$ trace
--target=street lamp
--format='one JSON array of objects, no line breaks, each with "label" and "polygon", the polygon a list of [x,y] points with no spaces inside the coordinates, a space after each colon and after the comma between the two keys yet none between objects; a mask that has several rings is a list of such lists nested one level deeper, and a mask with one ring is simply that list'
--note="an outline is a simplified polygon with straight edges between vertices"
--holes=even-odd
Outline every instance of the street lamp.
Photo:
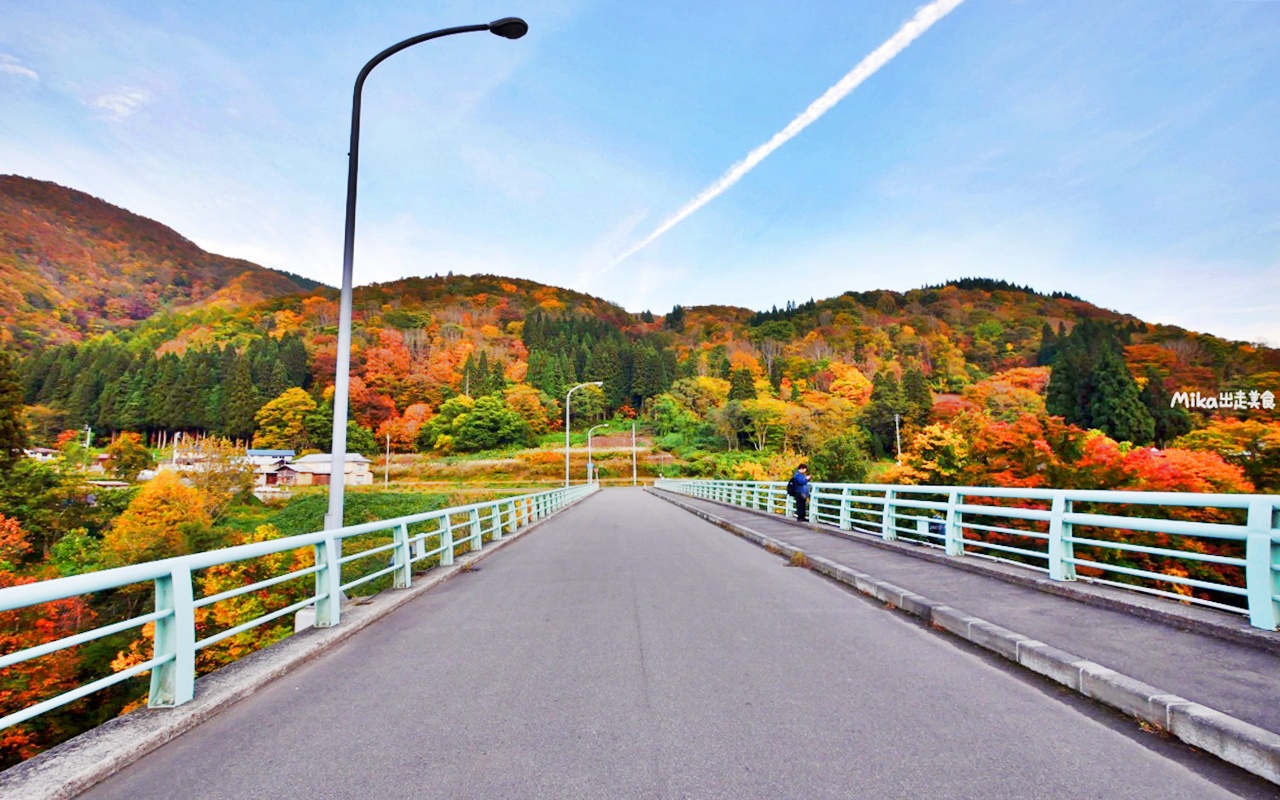
[{"label": "street lamp", "polygon": [[352,283],[357,186],[360,109],[363,85],[372,69],[389,57],[411,46],[433,39],[460,33],[487,31],[508,39],[518,39],[527,33],[528,24],[519,18],[509,17],[489,23],[443,29],[413,37],[387,48],[367,62],[357,76],[353,96],[346,206],[343,273],[340,300],[340,312],[334,398],[331,465],[328,512],[325,517],[325,530],[342,528],[344,494],[352,316]]},{"label": "street lamp", "polygon": [[570,473],[569,469],[570,459],[570,399],[573,392],[583,387],[593,385],[598,387],[603,385],[603,381],[595,381],[578,384],[570,389],[566,394],[565,411],[565,489],[569,488],[570,484]]},{"label": "street lamp", "polygon": [[602,423],[589,429],[587,433],[588,438],[587,455],[587,471],[588,483],[592,482],[593,467],[592,456],[592,434],[595,430],[603,427],[607,427],[607,423]]}]

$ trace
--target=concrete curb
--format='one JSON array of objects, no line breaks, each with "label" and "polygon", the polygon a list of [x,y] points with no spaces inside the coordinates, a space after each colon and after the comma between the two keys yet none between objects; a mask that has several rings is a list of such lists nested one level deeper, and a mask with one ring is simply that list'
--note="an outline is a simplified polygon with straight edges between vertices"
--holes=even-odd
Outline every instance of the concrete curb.
[{"label": "concrete curb", "polygon": [[485,543],[482,550],[457,557],[453,566],[434,568],[405,590],[386,590],[364,602],[349,601],[343,605],[340,625],[330,628],[308,628],[198,679],[193,701],[169,709],[143,709],[114,719],[0,773],[0,800],[66,800],[83,792],[217,714],[427,592],[577,505],[573,503],[496,542]]},{"label": "concrete curb", "polygon": [[808,555],[791,545],[688,504],[665,492],[646,490],[664,500],[789,560],[801,555],[807,567],[904,612],[920,618],[933,627],[956,636],[1003,657],[1076,692],[1118,710],[1269,781],[1280,784],[1280,735],[1168,692],[1049,645],[818,556]]}]

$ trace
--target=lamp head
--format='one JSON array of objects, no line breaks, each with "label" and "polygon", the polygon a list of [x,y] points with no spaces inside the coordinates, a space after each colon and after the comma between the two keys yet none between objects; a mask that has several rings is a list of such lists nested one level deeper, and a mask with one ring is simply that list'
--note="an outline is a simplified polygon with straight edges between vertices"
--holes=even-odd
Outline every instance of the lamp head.
[{"label": "lamp head", "polygon": [[595,382],[591,382],[591,385],[595,385],[595,386],[599,387],[603,385],[603,381],[597,381]]},{"label": "lamp head", "polygon": [[510,17],[497,20],[489,24],[489,30],[496,35],[513,40],[523,37],[528,32],[528,24],[522,19],[515,17]]}]

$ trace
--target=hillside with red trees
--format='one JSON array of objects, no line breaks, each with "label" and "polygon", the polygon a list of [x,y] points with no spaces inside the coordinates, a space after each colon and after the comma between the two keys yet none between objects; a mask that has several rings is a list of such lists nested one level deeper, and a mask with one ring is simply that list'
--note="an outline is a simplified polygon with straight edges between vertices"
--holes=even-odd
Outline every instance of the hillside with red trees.
[{"label": "hillside with red trees", "polygon": [[249,262],[208,253],[169,228],[78,191],[47,182],[10,175],[0,176],[0,342],[15,343],[20,349],[80,341],[89,336],[133,326],[159,312],[210,303],[240,305],[316,287],[313,281],[264,268]]}]

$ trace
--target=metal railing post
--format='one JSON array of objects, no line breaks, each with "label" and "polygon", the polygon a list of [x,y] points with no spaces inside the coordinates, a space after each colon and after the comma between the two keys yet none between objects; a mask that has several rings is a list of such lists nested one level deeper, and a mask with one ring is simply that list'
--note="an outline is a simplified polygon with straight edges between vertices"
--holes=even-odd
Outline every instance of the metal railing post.
[{"label": "metal railing post", "polygon": [[409,588],[411,584],[411,559],[408,530],[407,524],[400,524],[395,527],[393,535],[394,549],[393,548],[395,570],[393,574],[393,587],[399,589]]},{"label": "metal railing post", "polygon": [[882,529],[881,534],[883,539],[887,541],[892,541],[897,539],[896,521],[896,507],[894,503],[896,492],[892,489],[885,489],[885,500],[882,513]]},{"label": "metal railing post", "polygon": [[946,515],[945,532],[945,553],[950,556],[964,556],[962,521],[962,517],[959,507],[962,498],[958,492],[954,491],[949,493]]},{"label": "metal railing post", "polygon": [[1062,491],[1056,491],[1052,499],[1048,546],[1048,562],[1050,579],[1058,581],[1071,581],[1076,579],[1075,565],[1069,560],[1074,556],[1073,543],[1069,541],[1072,526],[1064,520],[1064,514],[1071,512],[1071,502]]},{"label": "metal railing post", "polygon": [[316,573],[315,588],[315,627],[331,627],[339,624],[341,613],[340,605],[341,583],[340,545],[335,537],[329,537],[316,545],[316,563],[319,568]]},{"label": "metal railing post", "polygon": [[1280,576],[1275,569],[1280,563],[1280,545],[1273,541],[1280,520],[1274,506],[1276,501],[1266,498],[1258,498],[1249,503],[1246,525],[1246,584],[1250,622],[1253,627],[1275,631],[1280,620],[1280,605],[1274,597],[1280,593]]},{"label": "metal railing post", "polygon": [[839,513],[839,528],[846,531],[852,529],[851,512],[851,487],[845,486],[841,493]]},{"label": "metal railing post", "polygon": [[184,565],[174,566],[170,574],[155,580],[155,606],[157,611],[171,611],[170,615],[155,620],[153,639],[153,653],[156,658],[172,656],[171,660],[157,666],[152,670],[148,703],[149,707],[171,707],[190,701],[194,695],[195,671],[195,625],[192,580],[189,568]]},{"label": "metal railing post", "polygon": [[441,537],[441,543],[440,566],[446,566],[454,564],[454,544],[451,515],[446,514],[441,518],[442,526],[440,531]]},{"label": "metal railing post", "polygon": [[420,559],[425,557],[426,551],[425,536],[421,536],[413,541],[413,558]]},{"label": "metal railing post", "polygon": [[480,516],[480,512],[478,508],[473,508],[470,513],[470,521],[471,539],[470,552],[475,552],[482,549],[483,530]]}]

